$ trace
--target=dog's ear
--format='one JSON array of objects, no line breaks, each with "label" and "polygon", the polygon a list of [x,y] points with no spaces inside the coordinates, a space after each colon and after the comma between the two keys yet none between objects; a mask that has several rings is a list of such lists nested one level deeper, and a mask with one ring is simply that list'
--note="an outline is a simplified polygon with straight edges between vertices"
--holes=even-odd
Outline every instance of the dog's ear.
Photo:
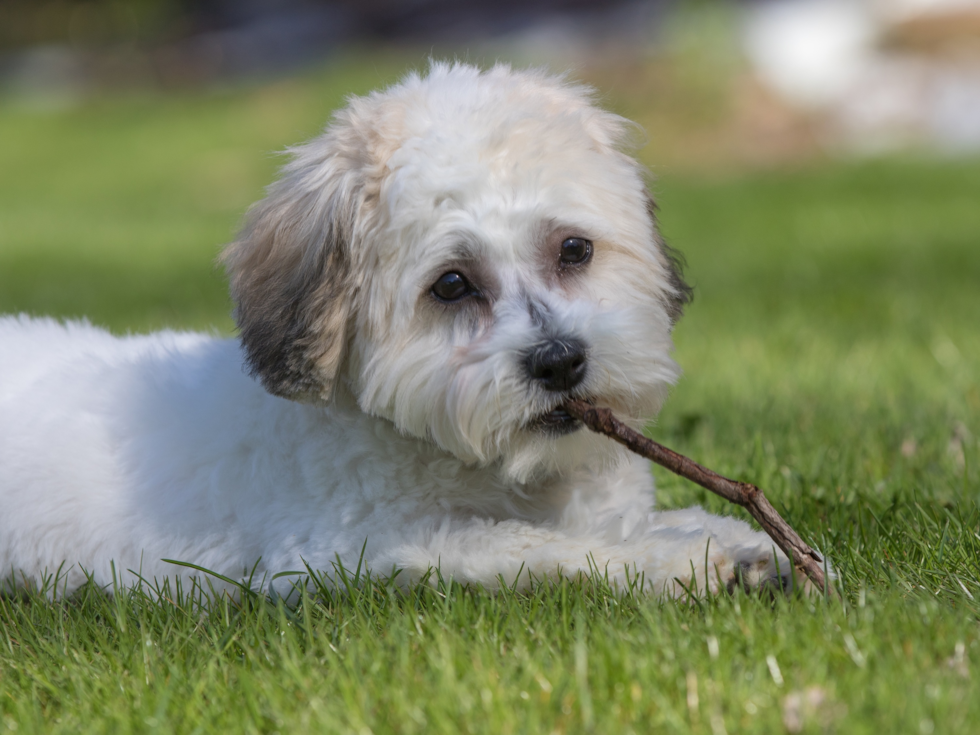
[{"label": "dog's ear", "polygon": [[332,397],[346,349],[348,328],[358,287],[352,266],[351,239],[357,214],[358,186],[352,165],[330,151],[330,141],[321,139],[316,147],[310,144],[294,150],[294,160],[284,168],[283,175],[269,190],[267,197],[251,208],[237,240],[227,247],[221,258],[228,272],[237,321],[250,373],[259,378],[268,391],[282,397],[326,403]]},{"label": "dog's ear", "polygon": [[656,214],[657,206],[651,195],[646,191],[647,212],[651,222],[658,249],[662,257],[662,262],[666,269],[668,279],[669,289],[664,295],[667,312],[672,324],[676,323],[683,314],[685,306],[693,300],[694,289],[684,281],[683,271],[685,264],[684,257],[680,252],[666,244],[659,231]]}]

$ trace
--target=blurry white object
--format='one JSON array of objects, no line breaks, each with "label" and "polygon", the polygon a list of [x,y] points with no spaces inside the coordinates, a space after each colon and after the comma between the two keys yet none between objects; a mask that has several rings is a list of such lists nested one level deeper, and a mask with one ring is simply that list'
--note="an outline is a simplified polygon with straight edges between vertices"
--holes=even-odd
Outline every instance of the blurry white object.
[{"label": "blurry white object", "polygon": [[980,0],[788,0],[757,5],[749,15],[744,33],[746,54],[760,82],[792,107],[825,120],[829,139],[834,143],[869,152],[924,142],[948,150],[980,149]]},{"label": "blurry white object", "polygon": [[873,21],[863,4],[845,0],[792,0],[761,5],[750,16],[746,30],[746,51],[761,80],[791,103],[810,108],[821,107],[837,99],[848,90],[867,63],[875,32]]}]

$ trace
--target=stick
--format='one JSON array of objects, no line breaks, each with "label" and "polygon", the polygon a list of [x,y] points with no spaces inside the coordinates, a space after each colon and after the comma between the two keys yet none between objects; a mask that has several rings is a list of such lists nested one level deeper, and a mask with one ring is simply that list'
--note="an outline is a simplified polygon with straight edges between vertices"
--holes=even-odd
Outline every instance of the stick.
[{"label": "stick", "polygon": [[817,552],[804,542],[791,526],[784,521],[759,488],[749,483],[737,482],[722,476],[678,453],[641,435],[618,420],[609,408],[598,408],[579,399],[569,399],[565,405],[566,411],[594,431],[612,438],[636,453],[699,485],[731,502],[746,508],[779,547],[818,588],[826,593],[830,589],[824,573],[824,560]]}]

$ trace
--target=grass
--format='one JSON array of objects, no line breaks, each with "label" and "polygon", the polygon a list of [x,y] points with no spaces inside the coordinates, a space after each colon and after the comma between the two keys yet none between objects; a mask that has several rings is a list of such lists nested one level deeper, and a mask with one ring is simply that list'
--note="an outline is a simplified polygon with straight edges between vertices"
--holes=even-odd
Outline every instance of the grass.
[{"label": "grass", "polygon": [[[980,717],[980,341],[980,207],[980,162],[901,158],[859,163],[815,162],[798,168],[713,177],[670,172],[654,183],[667,238],[686,254],[697,297],[676,332],[678,358],[687,372],[651,434],[725,474],[756,481],[799,532],[830,554],[841,575],[844,603],[799,599],[770,602],[741,595],[684,604],[610,593],[601,582],[545,585],[529,593],[492,595],[444,584],[399,595],[382,585],[364,582],[340,597],[325,591],[293,608],[256,598],[201,607],[200,590],[122,591],[110,598],[89,586],[71,600],[52,603],[40,595],[0,600],[0,732],[695,732],[973,732]],[[214,258],[248,205],[274,175],[274,151],[314,133],[345,94],[383,84],[399,70],[350,61],[330,73],[223,93],[109,98],[49,115],[0,106],[0,310],[87,317],[120,333],[170,326],[230,331],[229,304]],[[739,511],[658,469],[659,501],[664,508],[700,503],[717,512]],[[657,159],[655,142],[641,153],[651,164]]]}]

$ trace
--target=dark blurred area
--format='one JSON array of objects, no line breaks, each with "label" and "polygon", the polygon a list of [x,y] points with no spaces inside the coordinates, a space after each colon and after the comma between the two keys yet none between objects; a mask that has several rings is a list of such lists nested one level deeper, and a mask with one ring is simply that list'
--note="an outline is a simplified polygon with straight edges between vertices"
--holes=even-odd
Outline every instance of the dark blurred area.
[{"label": "dark blurred area", "polygon": [[170,86],[282,73],[321,60],[341,47],[356,43],[460,44],[506,36],[538,27],[579,29],[595,37],[628,35],[632,29],[647,29],[667,0],[403,0],[3,0],[0,4],[0,75],[15,87],[49,83],[97,85],[155,83]]}]

